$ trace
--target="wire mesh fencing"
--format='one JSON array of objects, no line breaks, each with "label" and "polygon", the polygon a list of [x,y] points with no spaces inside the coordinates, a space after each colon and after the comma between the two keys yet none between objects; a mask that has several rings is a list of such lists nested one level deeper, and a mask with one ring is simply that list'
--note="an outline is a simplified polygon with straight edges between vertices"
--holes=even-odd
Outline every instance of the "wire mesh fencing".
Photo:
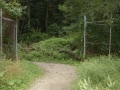
[{"label": "wire mesh fencing", "polygon": [[15,21],[10,19],[4,18],[3,19],[3,34],[2,32],[3,38],[2,36],[3,40],[3,51],[6,55],[7,58],[15,58]]},{"label": "wire mesh fencing", "polygon": [[17,43],[17,34],[16,36],[17,32],[16,25],[16,21],[12,20],[13,19],[6,18],[2,16],[2,9],[0,12],[1,16],[0,17],[1,17],[0,22],[0,49],[2,56],[4,54],[7,59],[16,59],[17,58],[16,54],[17,56],[16,52],[17,54],[17,49],[16,51],[17,47],[16,49]]}]

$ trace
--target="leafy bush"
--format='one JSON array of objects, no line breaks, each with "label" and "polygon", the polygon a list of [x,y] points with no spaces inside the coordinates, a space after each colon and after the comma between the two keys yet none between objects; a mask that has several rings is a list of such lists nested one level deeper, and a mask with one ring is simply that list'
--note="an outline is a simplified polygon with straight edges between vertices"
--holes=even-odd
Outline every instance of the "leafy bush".
[{"label": "leafy bush", "polygon": [[41,33],[41,31],[35,30],[37,31],[33,30],[31,32],[23,34],[19,37],[19,42],[25,43],[29,43],[29,44],[38,42],[49,38],[49,35],[45,34],[46,33]]},{"label": "leafy bush", "polygon": [[49,25],[48,29],[48,33],[52,36],[54,36],[59,37],[64,35],[65,33],[65,31],[61,29],[63,28],[61,27],[56,23],[52,23],[54,24]]},{"label": "leafy bush", "polygon": [[53,38],[43,41],[40,42],[35,44],[34,47],[35,49],[36,47],[36,50],[25,52],[19,52],[21,53],[21,57],[27,60],[34,61],[50,61],[48,62],[53,61],[59,61],[71,59],[71,56],[68,54],[64,53],[60,53],[61,50],[71,50],[70,43],[71,45],[71,39],[56,38]]}]

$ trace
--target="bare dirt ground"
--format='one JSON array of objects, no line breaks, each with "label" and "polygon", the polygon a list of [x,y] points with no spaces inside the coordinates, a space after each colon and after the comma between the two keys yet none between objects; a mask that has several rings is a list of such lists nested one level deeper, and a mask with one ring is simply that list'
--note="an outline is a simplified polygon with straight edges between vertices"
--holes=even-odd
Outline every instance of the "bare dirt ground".
[{"label": "bare dirt ground", "polygon": [[46,71],[45,75],[41,78],[37,80],[32,84],[30,89],[28,90],[70,90],[71,85],[74,83],[77,78],[77,75],[74,67],[69,65],[61,64],[46,63],[40,62],[36,62],[34,63],[40,66],[46,70]]}]

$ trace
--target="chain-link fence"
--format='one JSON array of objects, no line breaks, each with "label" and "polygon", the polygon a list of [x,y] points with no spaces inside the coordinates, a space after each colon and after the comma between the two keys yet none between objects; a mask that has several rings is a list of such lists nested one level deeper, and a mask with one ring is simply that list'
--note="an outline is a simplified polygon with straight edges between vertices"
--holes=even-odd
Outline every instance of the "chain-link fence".
[{"label": "chain-link fence", "polygon": [[[91,54],[98,54],[103,55],[101,54],[106,55],[110,55],[111,53],[111,49],[113,52],[113,46],[116,45],[112,42],[114,42],[112,36],[112,31],[113,33],[111,25],[107,25],[103,22],[105,21],[90,21],[92,22],[87,21],[87,17],[85,15],[84,17],[84,51],[83,55],[85,56],[85,55],[90,53]],[[112,23],[112,13],[110,18],[111,20],[109,23],[113,24]]]},{"label": "chain-link fence", "polygon": [[12,59],[17,59],[17,34],[16,21],[13,20],[8,18],[2,17],[2,10],[0,10],[0,15],[1,13],[0,18],[1,16],[0,23],[0,46],[1,48],[0,49],[1,53],[5,53],[3,54],[7,57],[5,58]]}]

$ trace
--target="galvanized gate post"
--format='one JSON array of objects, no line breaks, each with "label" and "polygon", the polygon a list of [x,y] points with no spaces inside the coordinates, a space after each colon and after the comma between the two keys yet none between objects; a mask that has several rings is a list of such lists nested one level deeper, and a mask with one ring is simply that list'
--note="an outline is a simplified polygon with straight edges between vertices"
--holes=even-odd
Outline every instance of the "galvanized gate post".
[{"label": "galvanized gate post", "polygon": [[[111,41],[112,37],[112,27],[110,25],[110,33],[109,37],[110,35],[109,42],[109,59],[110,61],[111,53],[111,43],[112,39]],[[111,14],[111,20],[112,18],[112,12]],[[112,25],[112,20],[111,23]]]},{"label": "galvanized gate post", "polygon": [[18,25],[18,20],[16,20],[16,25],[15,29],[16,27],[15,32],[15,57],[17,61],[18,59],[18,52],[17,41],[18,37],[17,37]]},{"label": "galvanized gate post", "polygon": [[86,28],[87,24],[86,20],[86,16],[84,14],[84,48],[83,57],[87,56],[86,55]]},{"label": "galvanized gate post", "polygon": [[2,53],[2,9],[0,9],[0,53]]}]

